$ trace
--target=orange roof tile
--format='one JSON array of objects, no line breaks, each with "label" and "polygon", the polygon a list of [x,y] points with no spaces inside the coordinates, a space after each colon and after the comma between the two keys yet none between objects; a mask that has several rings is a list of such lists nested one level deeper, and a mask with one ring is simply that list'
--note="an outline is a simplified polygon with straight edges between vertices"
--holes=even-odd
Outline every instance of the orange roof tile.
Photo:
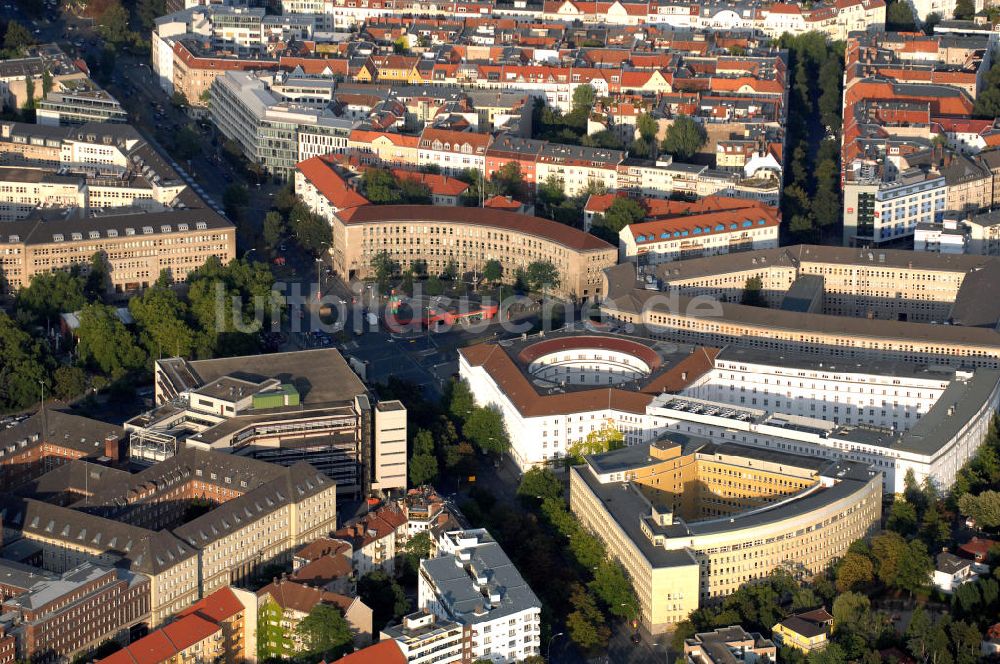
[{"label": "orange roof tile", "polygon": [[219,622],[229,619],[244,610],[244,606],[228,586],[215,592],[177,614],[177,617],[184,617],[188,615],[196,614],[215,622]]},{"label": "orange roof tile", "polygon": [[297,170],[302,173],[311,184],[338,209],[344,209],[367,205],[369,201],[363,196],[349,187],[340,175],[333,168],[330,162],[318,156],[306,160],[296,165]]},{"label": "orange roof tile", "polygon": [[183,651],[221,631],[221,626],[214,622],[206,619],[199,615],[192,614],[170,623],[160,629],[178,652]]},{"label": "orange roof tile", "polygon": [[456,178],[438,174],[425,173],[414,171],[410,171],[403,169],[395,169],[391,172],[399,179],[404,179],[414,180],[426,185],[433,194],[444,196],[459,196],[469,189],[469,185],[463,181]]},{"label": "orange roof tile", "polygon": [[407,660],[395,640],[386,640],[347,655],[336,661],[336,664],[406,664]]}]

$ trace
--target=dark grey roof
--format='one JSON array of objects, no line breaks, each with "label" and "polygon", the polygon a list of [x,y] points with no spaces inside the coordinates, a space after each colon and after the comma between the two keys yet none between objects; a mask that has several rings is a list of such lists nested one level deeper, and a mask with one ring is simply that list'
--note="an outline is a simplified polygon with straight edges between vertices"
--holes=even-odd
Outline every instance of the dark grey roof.
[{"label": "dark grey roof", "polygon": [[0,456],[16,449],[41,444],[43,424],[47,427],[45,441],[82,452],[86,458],[97,458],[103,456],[105,441],[108,437],[119,438],[122,434],[122,427],[58,410],[47,408],[44,415],[39,411],[11,428],[0,430]]},{"label": "dark grey roof", "polygon": [[936,570],[951,575],[955,574],[968,567],[972,566],[973,562],[967,559],[961,558],[949,552],[942,552],[937,555],[936,560]]},{"label": "dark grey roof", "polygon": [[[0,227],[0,237],[17,235],[23,244],[45,244],[57,241],[54,236],[62,236],[63,241],[69,242],[73,233],[82,233],[85,239],[90,231],[98,232],[101,237],[108,237],[108,231],[117,231],[117,237],[122,238],[132,235],[139,237],[146,235],[160,236],[163,232],[160,227],[169,226],[171,232],[182,232],[182,225],[187,225],[187,231],[196,231],[201,223],[208,230],[235,228],[232,223],[211,210],[207,209],[189,209],[94,217],[57,219],[29,219],[5,222]],[[146,228],[152,229],[148,234]]]}]

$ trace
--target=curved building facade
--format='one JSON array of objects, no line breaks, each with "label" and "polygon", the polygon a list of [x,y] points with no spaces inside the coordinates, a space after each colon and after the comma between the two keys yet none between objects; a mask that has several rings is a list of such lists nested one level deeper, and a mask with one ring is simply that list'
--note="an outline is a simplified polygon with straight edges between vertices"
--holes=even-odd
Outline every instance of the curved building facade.
[{"label": "curved building facade", "polygon": [[733,444],[716,444],[674,433],[655,442],[588,457],[587,463],[571,469],[570,494],[571,508],[584,525],[606,544],[609,554],[626,569],[640,601],[642,626],[654,635],[669,631],[698,607],[722,599],[742,585],[763,578],[780,566],[800,575],[814,574],[845,553],[852,542],[876,532],[881,516],[881,477],[868,465],[850,461],[835,462]]}]

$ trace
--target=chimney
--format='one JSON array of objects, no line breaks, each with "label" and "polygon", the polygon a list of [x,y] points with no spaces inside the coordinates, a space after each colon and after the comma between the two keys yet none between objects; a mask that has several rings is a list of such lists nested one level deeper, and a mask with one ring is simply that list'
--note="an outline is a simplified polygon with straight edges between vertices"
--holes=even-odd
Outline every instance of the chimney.
[{"label": "chimney", "polygon": [[111,434],[104,439],[104,455],[112,460],[113,463],[117,463],[121,458],[121,441],[117,435]]}]

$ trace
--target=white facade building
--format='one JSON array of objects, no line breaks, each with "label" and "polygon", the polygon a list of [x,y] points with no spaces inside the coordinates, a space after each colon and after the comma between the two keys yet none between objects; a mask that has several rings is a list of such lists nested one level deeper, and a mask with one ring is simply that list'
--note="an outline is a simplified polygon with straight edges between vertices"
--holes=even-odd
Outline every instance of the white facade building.
[{"label": "white facade building", "polygon": [[[1000,371],[990,369],[960,370],[889,363],[832,364],[810,358],[777,356],[750,349],[725,349],[715,357],[706,350],[679,349],[691,359],[674,361],[657,348],[668,368],[659,367],[642,381],[622,384],[628,390],[611,387],[601,375],[592,389],[581,389],[576,378],[550,383],[532,374],[527,364],[518,367],[504,348],[497,347],[486,361],[480,345],[460,350],[460,375],[467,380],[478,405],[492,405],[502,412],[511,444],[511,456],[522,470],[565,457],[567,446],[608,425],[623,432],[626,445],[649,442],[670,431],[699,436],[719,443],[732,442],[837,460],[854,460],[870,464],[882,474],[884,493],[902,493],[907,472],[912,471],[918,483],[929,477],[941,488],[950,488],[960,467],[979,449],[1000,402]],[[579,346],[573,352],[592,361],[593,350]],[[532,345],[512,347],[510,354],[528,354]],[[595,369],[579,374],[589,384]]]},{"label": "white facade building", "polygon": [[487,660],[500,664],[511,664],[540,653],[540,601],[501,548],[485,529],[445,532],[437,543],[438,557],[421,561],[418,577],[418,606],[442,620],[453,621],[468,629],[469,655],[472,661]]}]

